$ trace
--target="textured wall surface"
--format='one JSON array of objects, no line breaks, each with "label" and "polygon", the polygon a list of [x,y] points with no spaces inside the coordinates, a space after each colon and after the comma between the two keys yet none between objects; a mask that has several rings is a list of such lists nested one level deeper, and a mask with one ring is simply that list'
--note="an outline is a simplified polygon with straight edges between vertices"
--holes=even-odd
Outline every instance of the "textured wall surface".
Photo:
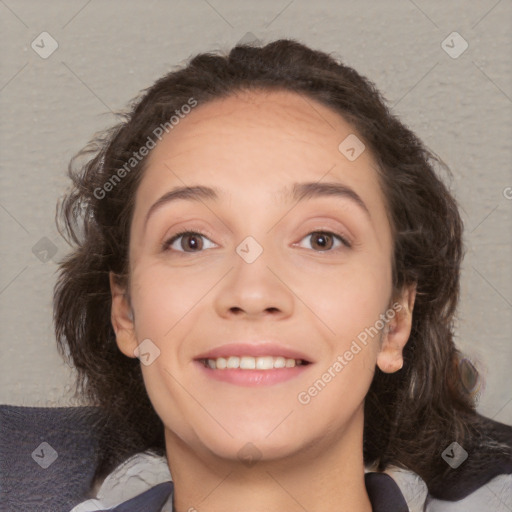
[{"label": "textured wall surface", "polygon": [[389,1],[266,0],[257,2],[224,0],[68,1],[7,0],[0,2],[2,57],[0,70],[1,152],[0,220],[1,224],[0,309],[1,341],[0,402],[21,405],[68,405],[72,373],[57,354],[53,333],[51,303],[57,261],[68,249],[54,225],[55,203],[68,184],[65,174],[69,158],[87,143],[92,134],[114,122],[112,112],[122,109],[130,99],[175,65],[201,51],[229,48],[250,33],[265,42],[282,37],[294,37],[311,46],[332,53],[372,80],[383,93],[396,113],[448,164],[454,175],[452,186],[464,216],[467,253],[463,266],[461,303],[457,323],[457,343],[483,373],[486,383],[479,399],[479,411],[499,421],[512,424],[512,280],[511,276],[512,222],[512,60],[512,2],[504,0],[444,1],[397,0]]}]

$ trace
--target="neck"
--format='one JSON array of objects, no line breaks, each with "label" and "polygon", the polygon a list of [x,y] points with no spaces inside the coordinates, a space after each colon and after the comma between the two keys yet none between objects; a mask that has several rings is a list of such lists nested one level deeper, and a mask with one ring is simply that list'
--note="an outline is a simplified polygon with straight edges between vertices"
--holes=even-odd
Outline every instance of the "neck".
[{"label": "neck", "polygon": [[354,415],[352,424],[341,433],[334,433],[313,441],[296,453],[280,459],[260,460],[249,466],[238,460],[219,458],[209,450],[192,449],[171,431],[166,430],[166,445],[167,457],[174,485],[174,503],[176,512],[192,512],[198,510],[213,512],[236,512],[242,510],[246,512],[280,512],[284,509],[288,512],[349,512],[371,512],[372,508],[365,486],[362,447],[363,413]]}]

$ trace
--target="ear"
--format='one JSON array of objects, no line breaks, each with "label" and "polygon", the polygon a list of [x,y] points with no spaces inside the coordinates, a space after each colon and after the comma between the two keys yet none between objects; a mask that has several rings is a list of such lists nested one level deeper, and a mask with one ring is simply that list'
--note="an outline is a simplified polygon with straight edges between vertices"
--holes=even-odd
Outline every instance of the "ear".
[{"label": "ear", "polygon": [[128,299],[128,295],[126,290],[118,284],[115,273],[110,272],[109,277],[112,300],[111,315],[111,321],[116,337],[116,342],[120,351],[128,357],[135,358],[134,352],[137,346],[137,339],[135,334],[133,313]]},{"label": "ear", "polygon": [[413,311],[416,294],[416,284],[412,284],[404,288],[400,297],[394,302],[393,307],[395,314],[393,318],[389,320],[382,337],[380,351],[377,357],[377,364],[381,371],[385,373],[393,373],[399,370],[403,367],[403,349],[407,342],[411,333]]}]

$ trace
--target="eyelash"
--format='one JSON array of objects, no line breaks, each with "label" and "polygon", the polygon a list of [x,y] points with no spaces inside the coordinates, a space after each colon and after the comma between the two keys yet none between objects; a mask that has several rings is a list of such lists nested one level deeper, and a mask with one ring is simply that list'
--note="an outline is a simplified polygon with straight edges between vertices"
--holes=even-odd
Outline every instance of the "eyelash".
[{"label": "eyelash", "polygon": [[[198,231],[184,230],[177,233],[163,243],[162,248],[163,251],[169,251],[173,243],[181,237],[185,235],[198,235],[207,238],[211,241],[209,237],[212,235]],[[313,234],[331,235],[342,243],[345,248],[351,248],[352,245],[346,238],[339,234],[326,230],[316,230],[307,234],[303,239]],[[181,255],[189,254],[193,254],[196,252],[204,252],[202,251],[193,251],[189,252],[185,251],[173,251],[183,254]],[[337,249],[331,249],[324,251],[314,251],[319,253],[326,252],[334,252],[337,250],[342,249],[338,247]]]}]

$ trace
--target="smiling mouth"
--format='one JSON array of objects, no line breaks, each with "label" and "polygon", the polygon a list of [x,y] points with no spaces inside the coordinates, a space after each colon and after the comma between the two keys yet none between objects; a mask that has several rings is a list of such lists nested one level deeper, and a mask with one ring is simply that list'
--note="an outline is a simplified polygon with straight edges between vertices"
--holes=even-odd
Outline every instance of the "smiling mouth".
[{"label": "smiling mouth", "polygon": [[269,370],[287,368],[292,368],[299,366],[310,365],[308,361],[301,359],[286,358],[282,356],[261,356],[257,357],[247,356],[231,356],[225,357],[202,359],[197,360],[207,368],[215,370],[227,370],[231,369],[242,370]]}]

